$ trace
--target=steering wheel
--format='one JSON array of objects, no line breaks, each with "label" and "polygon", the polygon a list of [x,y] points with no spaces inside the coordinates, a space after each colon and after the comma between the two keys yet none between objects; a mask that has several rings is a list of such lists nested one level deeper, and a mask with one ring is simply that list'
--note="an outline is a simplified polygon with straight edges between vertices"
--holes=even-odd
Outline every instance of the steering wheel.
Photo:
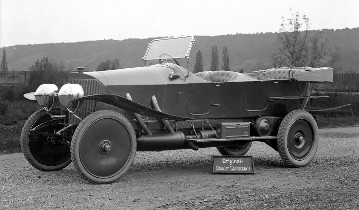
[{"label": "steering wheel", "polygon": [[162,53],[161,55],[160,53],[159,59],[165,59],[167,62],[168,59],[172,60],[175,64],[179,65],[180,64],[176,61],[178,60],[176,60],[170,55],[166,53]]}]

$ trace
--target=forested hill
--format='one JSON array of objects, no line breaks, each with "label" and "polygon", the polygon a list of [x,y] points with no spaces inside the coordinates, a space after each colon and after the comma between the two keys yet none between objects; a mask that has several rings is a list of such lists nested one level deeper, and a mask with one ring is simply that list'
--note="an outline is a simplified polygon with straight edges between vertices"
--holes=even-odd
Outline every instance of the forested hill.
[{"label": "forested hill", "polygon": [[[7,58],[9,70],[26,70],[38,59],[45,57],[49,57],[58,61],[62,61],[68,66],[75,68],[78,66],[83,66],[88,70],[95,70],[99,63],[107,59],[119,59],[122,67],[131,67],[144,65],[141,59],[151,39],[129,39],[120,41],[114,40],[106,40],[71,43],[37,44],[33,45],[21,45],[6,47]],[[213,36],[195,36],[196,42],[192,49],[190,69],[193,69],[195,61],[195,54],[198,50],[202,50],[205,70],[208,70],[211,62],[211,47],[217,44],[220,61],[220,65],[222,65],[222,47],[227,46],[230,59],[230,66],[232,70],[238,70],[242,69],[248,71],[259,69],[263,67],[267,67],[269,63],[269,54],[276,51],[278,46],[278,33],[259,33],[257,34],[242,34]],[[328,39],[330,48],[339,48],[341,55],[341,63],[342,71],[359,73],[359,27],[352,29],[331,30],[311,31],[311,33],[320,32],[322,36]]]}]

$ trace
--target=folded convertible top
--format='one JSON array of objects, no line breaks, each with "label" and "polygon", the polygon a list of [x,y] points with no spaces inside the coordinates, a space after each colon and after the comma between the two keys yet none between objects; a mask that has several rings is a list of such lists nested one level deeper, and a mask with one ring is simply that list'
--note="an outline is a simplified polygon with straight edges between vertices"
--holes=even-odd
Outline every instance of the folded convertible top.
[{"label": "folded convertible top", "polygon": [[333,68],[327,67],[314,68],[308,67],[298,67],[292,68],[285,67],[281,68],[276,68],[264,70],[256,71],[255,74],[256,78],[260,80],[286,80],[293,79],[298,81],[319,82],[333,82]]}]

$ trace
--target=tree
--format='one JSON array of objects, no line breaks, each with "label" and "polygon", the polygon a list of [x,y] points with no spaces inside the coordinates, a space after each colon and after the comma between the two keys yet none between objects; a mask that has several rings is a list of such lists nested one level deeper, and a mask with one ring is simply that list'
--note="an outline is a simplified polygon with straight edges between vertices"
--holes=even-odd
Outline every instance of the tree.
[{"label": "tree", "polygon": [[59,87],[60,87],[68,81],[70,69],[69,68],[67,72],[66,69],[66,65],[62,62],[58,62],[47,57],[44,57],[44,58],[36,60],[34,64],[33,65],[29,67],[30,72],[28,84],[28,88],[30,91],[34,91],[40,85],[46,83],[51,84],[55,84]]},{"label": "tree", "polygon": [[278,36],[279,48],[278,52],[271,54],[271,60],[272,66],[277,67],[289,66],[290,67],[299,67],[308,66],[312,67],[331,66],[337,70],[340,69],[340,53],[338,49],[334,50],[330,49],[328,39],[324,38],[321,32],[309,32],[309,18],[304,15],[302,16],[297,12],[286,19],[282,18],[282,24],[281,24]]},{"label": "tree", "polygon": [[309,19],[305,15],[301,16],[297,11],[296,13],[292,13],[290,17],[286,19],[283,16],[282,21],[280,26],[278,38],[279,46],[279,52],[272,54],[272,62],[273,66],[277,67],[284,66],[305,66],[304,64],[306,61],[308,54],[308,39]]},{"label": "tree", "polygon": [[96,71],[100,71],[111,70],[118,69],[122,68],[120,64],[119,59],[114,59],[113,61],[109,59],[108,59],[105,61],[100,62],[98,66],[97,67]]},{"label": "tree", "polygon": [[196,60],[194,68],[194,71],[193,72],[195,73],[204,71],[203,66],[202,52],[199,49],[198,52],[196,54]]},{"label": "tree", "polygon": [[228,47],[224,46],[223,51],[223,65],[222,69],[226,71],[230,71],[229,62],[229,57],[228,53],[227,48]]},{"label": "tree", "polygon": [[211,54],[212,56],[210,70],[213,71],[218,71],[219,67],[219,63],[218,52],[217,46],[212,46],[212,52]]},{"label": "tree", "polygon": [[114,59],[114,61],[112,63],[111,68],[112,70],[117,69],[118,69],[122,68],[120,64],[119,59]]},{"label": "tree", "polygon": [[8,70],[6,55],[6,52],[4,47],[3,49],[3,54],[0,69],[1,67],[1,71],[7,72]]},{"label": "tree", "polygon": [[330,58],[328,62],[328,66],[332,67],[333,68],[335,72],[337,72],[341,70],[341,56],[340,49],[338,48],[334,48],[336,49],[331,51],[333,52],[330,53]]}]

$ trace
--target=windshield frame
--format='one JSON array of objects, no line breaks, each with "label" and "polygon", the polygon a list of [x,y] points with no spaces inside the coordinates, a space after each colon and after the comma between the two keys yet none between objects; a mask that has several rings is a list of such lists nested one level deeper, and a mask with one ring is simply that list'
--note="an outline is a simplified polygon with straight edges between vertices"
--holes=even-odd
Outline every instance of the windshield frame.
[{"label": "windshield frame", "polygon": [[[190,53],[193,45],[195,41],[194,36],[184,36],[180,37],[176,37],[162,38],[152,40],[149,44],[146,51],[144,57],[143,55],[142,60],[146,61],[153,60],[160,60],[165,58],[161,57],[160,56],[160,55],[165,54],[169,55],[174,59],[182,59],[184,58],[189,59]],[[164,47],[163,43],[165,43],[171,40],[173,40],[173,41],[172,45],[176,45],[175,41],[179,42],[177,44],[180,44],[181,39],[185,40],[184,44],[188,44],[188,48],[183,47],[184,50],[181,51],[181,53],[172,53],[172,55],[171,56],[171,52],[166,52],[166,48],[162,49],[163,51],[156,52],[157,49],[155,49],[156,45],[158,49],[158,47]],[[177,49],[174,49],[170,48],[170,50],[172,49],[173,51]],[[157,46],[156,44],[157,41]]]}]

